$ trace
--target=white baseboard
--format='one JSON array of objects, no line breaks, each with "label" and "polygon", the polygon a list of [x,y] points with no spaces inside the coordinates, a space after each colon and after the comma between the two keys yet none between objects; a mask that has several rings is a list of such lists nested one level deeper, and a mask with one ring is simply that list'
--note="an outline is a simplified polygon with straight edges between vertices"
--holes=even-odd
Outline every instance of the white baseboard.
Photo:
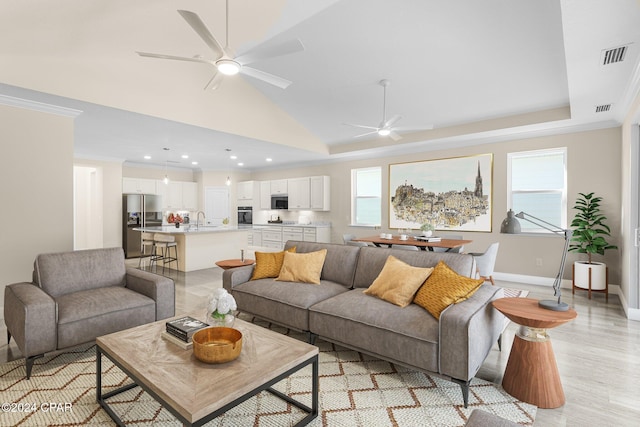
[{"label": "white baseboard", "polygon": [[[506,273],[494,272],[493,277],[496,280],[500,280],[542,286],[552,287],[556,278],[554,278]],[[619,285],[609,284],[609,294],[622,295]],[[561,289],[572,289],[572,281],[568,279],[563,279],[561,285]]]}]

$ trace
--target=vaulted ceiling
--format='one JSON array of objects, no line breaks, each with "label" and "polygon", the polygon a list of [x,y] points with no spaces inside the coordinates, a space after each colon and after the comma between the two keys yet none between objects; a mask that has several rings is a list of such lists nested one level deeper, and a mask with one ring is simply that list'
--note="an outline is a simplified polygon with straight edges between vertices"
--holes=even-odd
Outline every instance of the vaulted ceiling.
[{"label": "vaulted ceiling", "polygon": [[[284,90],[246,76],[225,77],[217,90],[203,90],[215,70],[211,64],[140,57],[135,51],[214,59],[210,49],[176,10],[195,11],[217,39],[226,44],[225,0],[62,0],[54,2],[0,0],[0,103],[76,115],[75,156],[164,165],[168,159],[180,166],[210,170],[259,169],[389,154],[423,151],[459,144],[469,144],[619,125],[640,86],[639,56],[640,34],[640,3],[636,0],[546,0],[542,1],[476,0],[437,1],[433,0],[332,0],[305,2],[290,0],[229,0],[228,43],[238,54],[250,49],[267,50],[282,42],[298,38],[305,45],[305,51],[253,63],[254,67],[294,82]],[[399,115],[400,140],[382,137],[344,123],[377,127],[383,119]],[[623,60],[605,65],[605,50],[624,48]],[[389,79],[384,110],[382,80]],[[239,158],[231,161],[228,149]]]}]

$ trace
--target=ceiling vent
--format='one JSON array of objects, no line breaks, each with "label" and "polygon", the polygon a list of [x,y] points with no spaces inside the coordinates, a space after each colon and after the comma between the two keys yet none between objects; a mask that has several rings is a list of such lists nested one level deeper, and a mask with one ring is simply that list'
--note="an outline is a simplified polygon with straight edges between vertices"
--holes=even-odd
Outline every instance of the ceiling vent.
[{"label": "ceiling vent", "polygon": [[612,104],[605,104],[603,105],[599,105],[595,107],[595,112],[598,113],[610,111]]},{"label": "ceiling vent", "polygon": [[603,56],[602,65],[607,65],[615,63],[622,62],[625,58],[629,46],[622,46],[616,48],[605,50],[603,52]]}]

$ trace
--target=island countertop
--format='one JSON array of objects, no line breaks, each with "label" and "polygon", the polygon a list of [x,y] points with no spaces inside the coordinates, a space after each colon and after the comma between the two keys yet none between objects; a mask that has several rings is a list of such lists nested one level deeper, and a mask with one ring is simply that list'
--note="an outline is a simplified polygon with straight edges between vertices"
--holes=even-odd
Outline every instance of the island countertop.
[{"label": "island countertop", "polygon": [[236,226],[202,226],[197,227],[191,224],[181,224],[180,228],[173,225],[169,225],[133,228],[137,231],[154,233],[177,234],[198,234],[213,233],[230,232],[247,231],[247,228],[239,228]]}]

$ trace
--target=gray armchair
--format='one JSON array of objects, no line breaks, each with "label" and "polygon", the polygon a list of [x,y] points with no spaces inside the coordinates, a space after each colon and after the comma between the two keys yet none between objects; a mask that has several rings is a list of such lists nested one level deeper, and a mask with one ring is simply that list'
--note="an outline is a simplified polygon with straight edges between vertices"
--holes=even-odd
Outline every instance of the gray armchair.
[{"label": "gray armchair", "polygon": [[494,286],[495,284],[494,280],[492,276],[494,271],[495,264],[499,247],[499,243],[497,242],[490,245],[484,253],[471,253],[474,257],[476,261],[477,268],[478,274],[481,278],[485,280],[489,280]]},{"label": "gray armchair", "polygon": [[69,252],[41,254],[35,258],[32,282],[15,283],[5,287],[4,312],[8,342],[13,337],[25,358],[27,379],[29,380],[34,360],[49,352],[89,342],[100,336],[173,316],[175,312],[175,292],[173,280],[153,273],[126,267],[122,247]]}]

